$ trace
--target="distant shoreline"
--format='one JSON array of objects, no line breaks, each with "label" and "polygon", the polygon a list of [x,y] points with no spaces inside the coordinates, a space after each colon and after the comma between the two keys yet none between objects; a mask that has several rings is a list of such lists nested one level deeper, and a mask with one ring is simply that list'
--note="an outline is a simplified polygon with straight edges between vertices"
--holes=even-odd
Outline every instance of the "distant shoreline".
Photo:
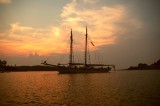
[{"label": "distant shoreline", "polygon": [[152,63],[154,64],[148,65],[144,63],[139,63],[138,66],[131,66],[127,69],[125,70],[160,70],[160,60],[157,60],[159,61]]},{"label": "distant shoreline", "polygon": [[[21,72],[36,71],[34,72],[41,71],[57,71],[58,69],[57,67],[47,66],[42,65],[26,66],[12,66],[6,65],[6,61],[5,63],[4,61],[5,64],[2,64],[1,63],[0,70],[1,73],[6,72]],[[130,66],[129,68],[125,69],[119,69],[116,71],[130,70],[128,71],[137,70],[160,70],[160,58],[158,61],[153,63],[154,64],[148,65],[144,63],[140,63],[136,66]],[[2,63],[3,63],[3,61],[1,62]]]}]

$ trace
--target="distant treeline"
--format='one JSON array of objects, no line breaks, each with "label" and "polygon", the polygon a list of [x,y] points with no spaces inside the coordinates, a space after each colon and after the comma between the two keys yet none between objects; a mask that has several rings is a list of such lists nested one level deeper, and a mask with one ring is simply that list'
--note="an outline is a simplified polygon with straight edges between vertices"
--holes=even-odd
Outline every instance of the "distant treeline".
[{"label": "distant treeline", "polygon": [[14,65],[16,66],[11,66],[7,65],[7,61],[3,60],[0,60],[0,71],[9,71],[7,72],[12,71],[55,71],[58,69],[56,67],[46,66],[41,65],[29,66],[18,66]]},{"label": "distant treeline", "polygon": [[160,60],[157,60],[159,61],[152,63],[154,64],[149,65],[144,63],[139,63],[138,66],[132,66],[127,69],[130,70],[159,70],[160,68]]}]

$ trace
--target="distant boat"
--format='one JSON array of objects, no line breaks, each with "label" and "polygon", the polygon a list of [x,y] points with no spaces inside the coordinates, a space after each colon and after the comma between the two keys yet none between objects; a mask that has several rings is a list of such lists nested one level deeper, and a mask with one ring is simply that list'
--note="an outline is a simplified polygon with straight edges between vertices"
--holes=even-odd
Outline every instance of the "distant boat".
[{"label": "distant boat", "polygon": [[[88,37],[87,28],[86,26],[85,42],[84,58],[84,63],[74,63],[73,60],[73,37],[72,30],[71,28],[70,43],[70,48],[69,63],[67,64],[61,64],[55,65],[49,64],[45,61],[41,64],[46,65],[47,65],[55,67],[57,67],[57,69],[60,75],[61,74],[65,74],[70,73],[68,74],[81,73],[104,73],[109,72],[113,67],[115,70],[115,65],[103,64],[89,64],[87,59],[88,57],[87,52],[88,54]],[[92,43],[91,41],[92,45],[95,45]]]}]

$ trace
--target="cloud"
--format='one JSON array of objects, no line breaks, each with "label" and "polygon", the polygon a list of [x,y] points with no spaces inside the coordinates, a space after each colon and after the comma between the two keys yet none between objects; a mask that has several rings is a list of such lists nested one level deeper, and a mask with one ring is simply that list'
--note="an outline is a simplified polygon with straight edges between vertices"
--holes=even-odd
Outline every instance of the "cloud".
[{"label": "cloud", "polygon": [[84,3],[88,3],[93,4],[98,2],[99,1],[101,0],[72,0],[72,2],[79,2],[79,1]]},{"label": "cloud", "polygon": [[[0,41],[1,55],[27,55],[31,53],[32,52],[37,52],[41,55],[45,55],[53,53],[64,53],[64,51],[69,51],[67,50],[66,49],[66,43],[62,43],[64,39],[64,38],[62,35],[66,33],[61,34],[62,32],[62,30],[60,28],[56,27],[50,27],[45,29],[35,28],[27,26],[24,26],[19,23],[15,23],[10,25],[11,27],[8,33],[9,34],[5,36],[3,35],[4,34],[0,35]],[[60,48],[62,49],[59,49]],[[11,51],[13,52],[10,52]]]},{"label": "cloud", "polygon": [[[101,47],[99,46],[103,46],[111,44],[116,44],[119,39],[117,38],[128,36],[130,36],[125,34],[136,30],[141,28],[142,27],[142,23],[137,19],[133,17],[129,17],[128,13],[127,8],[122,5],[104,6],[100,6],[96,7],[96,2],[98,2],[98,0],[74,0],[64,6],[60,15],[61,17],[61,21],[59,25],[47,27],[42,29],[43,28],[36,28],[29,26],[22,25],[21,23],[14,23],[10,25],[10,29],[6,32],[4,33],[0,33],[0,47],[1,55],[28,55],[28,54],[37,52],[40,55],[58,54],[63,53],[68,53],[69,45],[68,47],[69,41],[66,40],[66,37],[69,36],[71,28],[73,29],[74,45],[74,50],[83,50],[84,48],[85,47],[81,45],[84,45],[85,31],[85,27],[88,26],[89,41],[91,40],[97,48]],[[92,5],[89,7],[84,5],[87,3],[90,3],[86,5]]]},{"label": "cloud", "polygon": [[[137,19],[134,17],[130,17],[128,16],[128,12],[126,7],[122,5],[105,6],[101,6],[94,8],[96,4],[89,7],[83,6],[82,5],[82,4],[87,2],[91,2],[93,0],[82,0],[82,2],[78,1],[79,0],[75,0],[70,3],[66,4],[63,8],[61,15],[63,21],[61,24],[61,25],[69,28],[73,27],[76,33],[81,32],[83,32],[83,36],[85,33],[85,27],[87,24],[88,28],[90,37],[91,37],[97,46],[101,46],[109,44],[115,44],[118,39],[116,39],[120,36],[124,35],[130,31],[136,30],[142,27],[142,23]],[[96,2],[99,0],[95,0]]]},{"label": "cloud", "polygon": [[11,3],[11,0],[0,0],[0,4]]},{"label": "cloud", "polygon": [[94,4],[92,3],[96,3],[100,0],[83,0],[84,3],[89,3]]}]

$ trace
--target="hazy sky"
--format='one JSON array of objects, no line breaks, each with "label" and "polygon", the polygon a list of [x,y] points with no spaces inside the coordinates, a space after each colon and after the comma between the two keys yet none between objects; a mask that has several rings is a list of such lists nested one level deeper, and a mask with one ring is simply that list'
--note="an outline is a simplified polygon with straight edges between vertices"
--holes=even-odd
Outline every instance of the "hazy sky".
[{"label": "hazy sky", "polygon": [[[0,0],[0,59],[4,59],[8,61],[8,64],[13,65],[36,65],[40,64],[42,60],[48,60],[48,62],[56,64],[56,63],[61,62],[63,63],[68,61],[68,57],[69,45],[68,46],[69,39],[70,29],[73,28],[75,57],[76,59],[76,54],[79,59],[75,61],[83,61],[84,38],[85,32],[85,27],[88,26],[88,31],[90,39],[95,44],[95,48],[90,46],[91,54],[96,54],[96,56],[90,56],[93,57],[92,62],[103,61],[103,63],[111,64],[115,64],[119,68],[126,68],[132,65],[136,65],[140,62],[144,62],[150,64],[160,59],[160,0]],[[97,57],[98,55],[102,55],[98,58]]]}]

